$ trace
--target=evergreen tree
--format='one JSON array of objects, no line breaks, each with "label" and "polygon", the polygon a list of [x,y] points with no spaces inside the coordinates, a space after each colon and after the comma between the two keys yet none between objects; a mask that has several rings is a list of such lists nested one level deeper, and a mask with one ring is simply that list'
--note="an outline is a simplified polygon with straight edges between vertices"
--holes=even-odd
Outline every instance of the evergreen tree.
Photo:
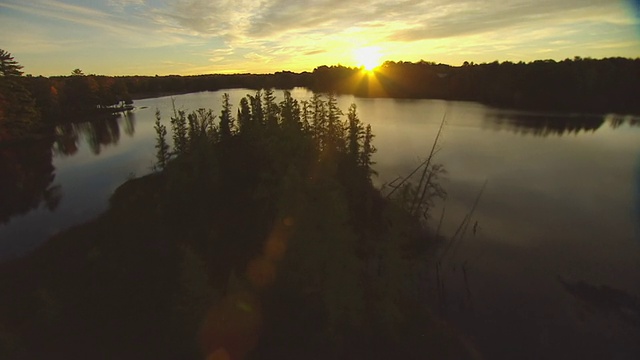
[{"label": "evergreen tree", "polygon": [[357,114],[357,108],[355,104],[352,104],[349,109],[347,117],[348,119],[348,152],[354,163],[358,163],[360,154],[360,149],[361,143],[365,136],[365,131],[363,125],[360,121]]},{"label": "evergreen tree", "polygon": [[262,94],[259,89],[254,96],[248,95],[251,108],[252,117],[254,124],[264,124],[264,119],[262,101]]},{"label": "evergreen tree", "polygon": [[265,117],[265,121],[268,126],[273,127],[277,126],[278,122],[278,107],[275,101],[275,97],[274,93],[272,89],[265,89],[264,94]]},{"label": "evergreen tree", "polygon": [[376,164],[371,160],[372,155],[378,150],[373,146],[372,141],[374,137],[370,125],[367,125],[365,132],[364,138],[364,142],[362,151],[360,159],[361,165],[367,169],[368,169],[369,175],[376,173],[372,169],[372,165]]},{"label": "evergreen tree", "polygon": [[342,137],[342,125],[340,122],[340,116],[343,114],[337,104],[337,99],[335,94],[331,93],[332,94],[327,95],[327,129],[329,136],[334,142],[339,141]]},{"label": "evergreen tree", "polygon": [[18,64],[10,53],[0,49],[0,142],[15,140],[28,137],[41,130],[40,116],[36,108],[35,100],[30,91],[23,86],[22,77],[22,66]]},{"label": "evergreen tree", "polygon": [[231,106],[229,100],[229,94],[225,93],[222,97],[222,108],[220,118],[220,134],[222,141],[226,140],[232,136],[234,125],[234,120],[231,114]]},{"label": "evergreen tree", "polygon": [[311,115],[311,121],[312,119],[311,128],[312,134],[316,141],[319,150],[322,150],[325,145],[324,139],[326,134],[326,106],[319,93],[315,93],[310,101]]},{"label": "evergreen tree", "polygon": [[283,126],[293,129],[300,129],[300,107],[297,100],[292,97],[290,92],[285,90],[283,94],[285,99],[280,103],[280,110],[282,121]]},{"label": "evergreen tree", "polygon": [[304,100],[305,101],[301,101],[301,115],[302,129],[306,132],[310,131],[310,122],[311,116],[310,105],[308,101]]},{"label": "evergreen tree", "polygon": [[245,133],[248,131],[251,126],[252,118],[251,110],[249,102],[245,96],[240,102],[239,107],[237,114],[238,123],[240,132]]},{"label": "evergreen tree", "polygon": [[179,154],[187,151],[187,121],[185,112],[183,110],[177,111],[175,105],[175,101],[176,100],[172,99],[173,115],[170,120],[173,134],[173,139],[175,152]]},{"label": "evergreen tree", "polygon": [[0,48],[0,76],[6,77],[13,76],[20,76],[24,73],[20,70],[24,67],[18,64],[18,63],[10,53]]},{"label": "evergreen tree", "polygon": [[167,130],[165,125],[161,124],[161,120],[160,111],[157,109],[155,115],[156,119],[154,128],[157,135],[156,140],[156,144],[155,146],[157,150],[156,156],[157,162],[155,166],[157,170],[163,170],[165,169],[169,159],[169,146],[166,141]]}]

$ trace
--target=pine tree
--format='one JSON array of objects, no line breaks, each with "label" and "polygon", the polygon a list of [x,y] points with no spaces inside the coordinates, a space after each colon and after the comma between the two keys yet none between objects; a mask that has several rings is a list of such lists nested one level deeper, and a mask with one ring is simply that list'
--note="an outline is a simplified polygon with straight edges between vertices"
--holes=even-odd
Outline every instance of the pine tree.
[{"label": "pine tree", "polygon": [[290,91],[284,91],[284,100],[280,104],[280,110],[283,126],[293,129],[300,129],[300,108],[297,100],[292,97]]},{"label": "pine tree", "polygon": [[254,124],[264,124],[264,119],[262,101],[262,94],[259,89],[254,96],[248,95],[249,100],[251,108],[252,120]]},{"label": "pine tree", "polygon": [[334,137],[338,137],[340,132],[339,127],[340,117],[343,113],[337,104],[337,99],[335,94],[331,93],[331,94],[327,95],[327,128],[330,134]]},{"label": "pine tree", "polygon": [[229,94],[225,93],[222,97],[222,109],[220,117],[220,132],[221,140],[225,140],[231,137],[234,126],[234,120],[231,114],[231,106],[229,100]]},{"label": "pine tree", "polygon": [[365,136],[365,131],[363,125],[360,121],[357,114],[357,108],[355,104],[352,104],[349,109],[347,117],[348,119],[348,151],[349,155],[353,161],[357,164],[360,151],[360,145],[363,140]]},{"label": "pine tree", "polygon": [[20,76],[24,73],[20,70],[24,67],[19,65],[12,55],[4,50],[0,49],[0,76],[6,77],[13,76]]},{"label": "pine tree", "polygon": [[275,97],[274,93],[272,89],[266,89],[264,93],[265,121],[267,125],[273,127],[277,126],[278,122],[278,107],[275,101]]},{"label": "pine tree", "polygon": [[175,101],[176,100],[172,99],[173,110],[174,114],[171,118],[171,124],[173,135],[174,146],[175,152],[179,154],[187,151],[187,121],[185,111],[181,110],[177,112],[175,105]]},{"label": "pine tree", "polygon": [[251,110],[249,102],[246,97],[241,99],[238,111],[237,116],[239,127],[240,132],[245,133],[248,131],[251,126],[252,120]]},{"label": "pine tree", "polygon": [[363,148],[361,154],[361,165],[367,169],[368,175],[375,174],[375,172],[371,166],[375,164],[371,159],[372,155],[378,150],[372,145],[372,141],[374,136],[371,129],[371,125],[367,125],[365,132]]},{"label": "pine tree", "polygon": [[161,124],[161,120],[160,111],[156,109],[155,115],[156,119],[154,128],[157,135],[155,148],[157,149],[156,157],[157,161],[156,166],[155,166],[157,170],[165,170],[166,166],[169,159],[169,146],[166,141],[167,130],[165,125]]},{"label": "pine tree", "polygon": [[301,115],[302,129],[306,132],[310,131],[310,122],[311,116],[310,105],[308,101],[304,100],[302,101],[301,102]]},{"label": "pine tree", "polygon": [[311,128],[313,137],[316,139],[319,151],[323,149],[325,145],[326,125],[326,106],[319,93],[314,93],[310,103],[311,113],[311,121],[312,119]]},{"label": "pine tree", "polygon": [[22,74],[22,66],[18,64],[10,53],[0,49],[0,142],[19,139],[31,136],[33,133],[41,130],[42,126],[34,98],[30,91],[24,88],[21,76]]}]

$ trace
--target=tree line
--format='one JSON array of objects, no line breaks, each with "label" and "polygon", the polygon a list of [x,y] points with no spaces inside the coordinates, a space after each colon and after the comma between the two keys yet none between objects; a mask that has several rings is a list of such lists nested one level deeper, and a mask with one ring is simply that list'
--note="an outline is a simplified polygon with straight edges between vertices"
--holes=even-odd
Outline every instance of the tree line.
[{"label": "tree line", "polygon": [[[319,66],[311,72],[296,73],[283,71],[272,74],[238,74],[226,75],[109,77],[123,93],[134,98],[176,93],[219,90],[235,88],[260,89],[264,88],[291,89],[295,87],[305,87],[313,91],[352,94],[363,97],[418,98],[475,101],[495,106],[546,111],[640,113],[640,105],[635,98],[635,91],[640,85],[640,59],[615,58],[597,59],[577,57],[560,61],[540,60],[527,63],[519,62],[466,63],[460,67],[423,61],[417,62],[386,62],[372,72],[365,71],[361,68],[340,66]],[[55,78],[58,83],[69,81],[69,77]],[[106,81],[105,77],[95,77],[97,81]]]},{"label": "tree line", "polygon": [[417,98],[475,101],[494,106],[536,110],[604,113],[609,112],[640,113],[640,104],[635,97],[636,90],[640,85],[640,59],[615,58],[595,59],[577,57],[560,61],[540,60],[527,63],[499,62],[476,64],[467,62],[459,67],[422,61],[416,63],[387,61],[372,73],[363,73],[360,69],[337,66],[316,68],[313,73],[313,82],[308,86],[315,91],[334,91],[368,97]]},{"label": "tree line", "polygon": [[21,137],[49,124],[99,113],[107,113],[114,107],[132,103],[132,99],[182,93],[238,88],[257,89],[267,88],[286,89],[305,87],[315,92],[349,94],[364,97],[417,98],[475,101],[501,107],[564,112],[599,113],[615,112],[622,113],[640,113],[640,104],[635,98],[635,91],[640,85],[640,59],[614,58],[599,59],[583,58],[566,59],[561,61],[540,60],[527,63],[499,62],[477,64],[465,62],[461,67],[424,61],[416,62],[386,62],[372,72],[357,67],[333,66],[320,66],[309,72],[296,73],[285,71],[268,74],[219,74],[188,76],[116,76],[86,75],[78,68],[68,76],[47,77],[23,75],[22,68],[10,53],[0,49],[0,141]]}]

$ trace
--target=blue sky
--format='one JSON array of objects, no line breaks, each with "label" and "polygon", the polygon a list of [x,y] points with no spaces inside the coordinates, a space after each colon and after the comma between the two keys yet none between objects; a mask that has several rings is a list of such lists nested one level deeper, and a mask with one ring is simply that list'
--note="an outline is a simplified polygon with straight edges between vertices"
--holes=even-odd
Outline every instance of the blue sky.
[{"label": "blue sky", "polygon": [[86,73],[113,75],[148,75],[252,72],[262,73],[286,70],[296,71],[313,70],[315,66],[338,64],[360,66],[367,55],[381,60],[410,61],[426,60],[458,65],[466,60],[477,62],[561,59],[577,56],[598,58],[614,56],[640,57],[640,25],[636,0],[399,0],[320,0],[220,0],[216,1],[196,0],[0,0],[0,48],[10,52],[24,67],[25,72],[37,75],[64,75],[79,67]]}]

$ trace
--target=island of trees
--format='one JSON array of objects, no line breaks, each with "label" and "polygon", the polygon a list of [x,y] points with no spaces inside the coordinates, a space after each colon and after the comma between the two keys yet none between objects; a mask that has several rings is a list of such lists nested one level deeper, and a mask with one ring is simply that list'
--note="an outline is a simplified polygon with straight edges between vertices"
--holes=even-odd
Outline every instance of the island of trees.
[{"label": "island of trees", "polygon": [[109,211],[95,220],[61,233],[28,256],[0,265],[0,288],[12,290],[0,293],[0,354],[9,358],[37,358],[51,354],[82,358],[232,359],[393,357],[420,358],[426,353],[441,358],[466,358],[471,352],[458,335],[436,319],[426,306],[425,257],[435,243],[421,222],[431,198],[438,195],[436,187],[413,187],[408,182],[394,197],[385,197],[371,183],[374,132],[360,121],[354,104],[343,115],[334,96],[315,95],[310,101],[299,102],[286,91],[281,102],[276,102],[272,89],[245,96],[234,109],[225,94],[219,114],[205,108],[189,112],[174,110],[170,120],[171,135],[157,112],[156,172],[127,182],[114,192]]}]

